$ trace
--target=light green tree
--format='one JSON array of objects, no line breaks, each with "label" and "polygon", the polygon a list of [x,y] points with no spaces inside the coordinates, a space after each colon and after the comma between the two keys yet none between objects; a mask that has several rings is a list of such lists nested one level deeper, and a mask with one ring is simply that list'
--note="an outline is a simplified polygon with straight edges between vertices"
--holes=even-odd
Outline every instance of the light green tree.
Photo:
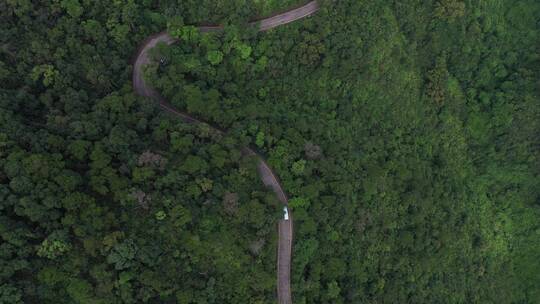
[{"label": "light green tree", "polygon": [[296,197],[289,200],[289,206],[294,209],[299,208],[306,208],[308,207],[310,203],[309,200],[306,199],[301,197]]},{"label": "light green tree", "polygon": [[163,210],[162,210],[155,212],[155,218],[160,221],[165,219],[167,215]]},{"label": "light green tree", "polygon": [[259,131],[256,136],[256,140],[255,142],[258,147],[262,148],[264,144],[265,135],[264,132],[260,131]]},{"label": "light green tree", "polygon": [[306,161],[302,159],[303,160],[299,160],[293,163],[291,170],[292,170],[293,174],[298,175],[298,176],[303,174],[305,169]]},{"label": "light green tree", "polygon": [[249,45],[241,43],[236,46],[236,48],[239,52],[242,59],[247,59],[251,55],[252,49]]},{"label": "light green tree", "polygon": [[223,58],[223,54],[221,51],[217,50],[212,50],[214,51],[209,51],[207,55],[207,58],[212,65],[216,65],[222,62]]},{"label": "light green tree", "polygon": [[41,257],[45,257],[49,259],[54,259],[62,255],[66,252],[70,250],[71,246],[68,243],[61,240],[53,239],[45,239],[38,248],[37,255]]},{"label": "light green tree", "polygon": [[77,18],[82,15],[83,11],[83,9],[78,0],[62,0],[61,4],[62,8],[64,8],[71,17],[76,18]]},{"label": "light green tree", "polygon": [[335,281],[333,281],[328,284],[328,297],[331,299],[335,299],[338,297],[341,290],[339,287],[338,283]]},{"label": "light green tree", "polygon": [[59,78],[60,74],[54,67],[54,66],[47,64],[42,64],[44,65],[35,66],[32,70],[31,74],[31,78],[35,81],[36,81],[41,77],[43,77],[43,85],[48,86],[52,85],[55,81]]}]

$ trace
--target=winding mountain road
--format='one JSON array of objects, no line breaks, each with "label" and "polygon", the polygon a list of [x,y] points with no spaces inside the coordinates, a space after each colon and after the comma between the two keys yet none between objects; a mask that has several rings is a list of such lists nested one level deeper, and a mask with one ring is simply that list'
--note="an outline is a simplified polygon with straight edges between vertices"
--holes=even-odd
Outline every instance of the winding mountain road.
[{"label": "winding mountain road", "polygon": [[[143,73],[143,67],[151,62],[149,51],[159,43],[163,43],[170,45],[179,41],[165,32],[162,32],[148,37],[141,45],[137,51],[133,66],[133,72],[132,79],[135,92],[139,95],[150,98],[155,99],[159,104],[162,109],[174,115],[187,123],[194,124],[202,123],[202,121],[176,109],[155,90],[146,83]],[[278,227],[278,237],[279,235],[277,258],[277,289],[278,303],[283,304],[288,304],[292,303],[290,283],[290,274],[293,236],[293,223],[292,214],[289,209],[289,220],[280,220]],[[259,27],[259,31],[265,31],[306,17],[316,12],[319,8],[317,1],[311,1],[305,5],[271,17],[251,22],[250,25]],[[288,199],[286,194],[276,175],[266,162],[262,156],[249,147],[244,147],[242,151],[244,155],[254,156],[258,159],[257,168],[261,179],[264,185],[270,188],[276,195],[280,202],[287,206],[288,204]],[[219,31],[223,29],[222,26],[202,26],[198,28],[202,32]],[[224,133],[225,131],[209,124],[217,133]]]}]

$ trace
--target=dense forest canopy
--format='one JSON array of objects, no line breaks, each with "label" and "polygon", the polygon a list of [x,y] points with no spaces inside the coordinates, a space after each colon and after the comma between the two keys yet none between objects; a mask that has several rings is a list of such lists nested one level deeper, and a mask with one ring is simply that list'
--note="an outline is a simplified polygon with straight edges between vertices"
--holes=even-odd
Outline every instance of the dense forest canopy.
[{"label": "dense forest canopy", "polygon": [[[539,131],[540,3],[534,0],[322,1],[316,15],[262,33],[246,25],[249,20],[306,3],[299,0],[170,1],[0,0],[0,166],[0,303],[276,303],[276,222],[282,217],[282,206],[258,178],[253,158],[241,157],[241,146],[257,146],[277,173],[291,199],[295,225],[292,285],[294,303],[540,303],[540,226]],[[230,131],[223,136],[206,125],[190,126],[161,111],[153,100],[136,96],[131,83],[133,53],[147,36],[165,29],[180,42],[152,50],[156,62],[146,68],[146,78],[177,108]],[[223,32],[200,34],[193,24],[224,24]]]}]

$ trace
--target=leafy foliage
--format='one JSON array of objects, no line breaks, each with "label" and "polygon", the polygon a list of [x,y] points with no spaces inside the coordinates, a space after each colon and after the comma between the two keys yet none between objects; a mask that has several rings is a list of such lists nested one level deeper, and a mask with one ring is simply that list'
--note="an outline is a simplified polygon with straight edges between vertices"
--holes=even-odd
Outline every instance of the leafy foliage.
[{"label": "leafy foliage", "polygon": [[[0,2],[0,212],[0,303],[275,303],[276,221],[282,217],[282,207],[259,180],[254,161],[242,156],[241,147],[251,143],[264,153],[289,194],[295,227],[292,278],[294,303],[537,303],[540,298],[539,173],[538,22],[540,7],[536,1],[461,1],[457,0],[409,1],[320,1],[321,9],[316,15],[260,34],[246,25],[246,20],[302,3],[298,1],[161,1],[158,7],[153,1],[8,1]],[[230,130],[226,135],[216,134],[208,125],[190,126],[162,112],[154,101],[134,96],[131,84],[131,58],[141,40],[165,29],[182,41],[171,46],[158,45],[146,75],[152,85],[179,109]],[[224,32],[201,34],[193,24],[226,24]]]}]

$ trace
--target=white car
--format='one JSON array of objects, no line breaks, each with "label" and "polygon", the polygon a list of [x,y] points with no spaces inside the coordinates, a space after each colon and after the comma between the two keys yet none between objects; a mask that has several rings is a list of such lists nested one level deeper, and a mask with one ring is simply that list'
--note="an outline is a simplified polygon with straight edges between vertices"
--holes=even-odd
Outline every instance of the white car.
[{"label": "white car", "polygon": [[284,220],[289,220],[288,208],[286,206],[283,208],[284,214]]}]

